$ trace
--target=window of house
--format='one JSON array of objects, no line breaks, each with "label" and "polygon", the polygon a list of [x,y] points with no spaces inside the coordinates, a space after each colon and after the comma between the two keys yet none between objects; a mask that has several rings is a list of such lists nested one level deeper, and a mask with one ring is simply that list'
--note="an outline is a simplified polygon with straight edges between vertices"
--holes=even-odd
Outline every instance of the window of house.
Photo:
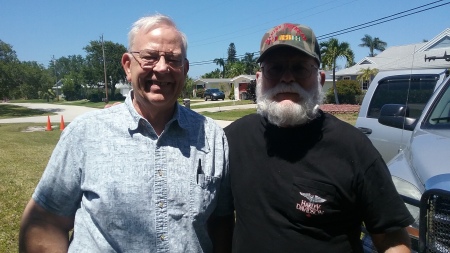
[{"label": "window of house", "polygon": [[370,83],[369,80],[365,80],[362,84],[362,88],[363,90],[367,90],[369,86]]}]

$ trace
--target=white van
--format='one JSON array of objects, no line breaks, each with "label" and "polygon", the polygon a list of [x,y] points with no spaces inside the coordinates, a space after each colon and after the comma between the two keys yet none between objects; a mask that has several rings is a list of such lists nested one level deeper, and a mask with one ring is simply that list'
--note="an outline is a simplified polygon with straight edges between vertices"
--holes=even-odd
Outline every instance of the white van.
[{"label": "white van", "polygon": [[355,126],[367,135],[377,149],[381,154],[386,163],[390,160],[397,154],[406,147],[411,137],[412,129],[396,128],[380,124],[378,120],[382,106],[386,104],[400,104],[407,105],[409,109],[409,118],[415,120],[419,118],[426,104],[436,89],[444,80],[448,74],[448,70],[444,69],[422,69],[418,70],[400,70],[379,72],[372,81],[363,100]]}]

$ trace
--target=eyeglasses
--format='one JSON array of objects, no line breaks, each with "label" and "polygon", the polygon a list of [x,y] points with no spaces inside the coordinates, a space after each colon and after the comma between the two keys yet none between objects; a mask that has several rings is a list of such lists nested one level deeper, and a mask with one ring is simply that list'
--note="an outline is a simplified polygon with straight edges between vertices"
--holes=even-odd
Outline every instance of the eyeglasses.
[{"label": "eyeglasses", "polygon": [[267,66],[263,66],[261,67],[263,75],[268,79],[273,80],[279,80],[288,69],[295,79],[302,79],[309,78],[314,70],[318,70],[318,67],[315,66],[311,64],[310,63],[308,67],[308,64],[304,62],[296,62],[298,63],[293,63],[288,66],[285,64],[267,64]]},{"label": "eyeglasses", "polygon": [[[139,63],[142,69],[153,69],[159,61],[163,55],[167,65],[173,69],[181,68],[182,67],[184,63],[184,59],[180,55],[161,51],[145,49],[146,50],[136,51],[132,51],[130,52],[133,56],[135,60]],[[136,58],[135,54],[137,54],[139,58]]]}]

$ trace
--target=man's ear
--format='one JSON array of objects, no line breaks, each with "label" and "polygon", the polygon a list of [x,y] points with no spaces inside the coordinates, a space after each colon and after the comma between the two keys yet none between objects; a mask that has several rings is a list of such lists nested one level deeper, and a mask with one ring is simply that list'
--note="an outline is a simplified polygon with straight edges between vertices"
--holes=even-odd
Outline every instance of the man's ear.
[{"label": "man's ear", "polygon": [[320,84],[323,86],[325,82],[325,78],[326,76],[324,71],[320,71],[320,77],[321,81],[320,79]]},{"label": "man's ear", "polygon": [[130,54],[128,53],[124,53],[122,56],[121,63],[126,75],[127,81],[129,82],[133,81],[131,79],[131,67],[130,69],[131,61]]},{"label": "man's ear", "polygon": [[189,70],[189,61],[186,57],[185,62],[183,66],[184,70],[184,74],[186,77]]},{"label": "man's ear", "polygon": [[256,80],[258,80],[261,76],[262,75],[261,71],[257,71],[256,74]]}]

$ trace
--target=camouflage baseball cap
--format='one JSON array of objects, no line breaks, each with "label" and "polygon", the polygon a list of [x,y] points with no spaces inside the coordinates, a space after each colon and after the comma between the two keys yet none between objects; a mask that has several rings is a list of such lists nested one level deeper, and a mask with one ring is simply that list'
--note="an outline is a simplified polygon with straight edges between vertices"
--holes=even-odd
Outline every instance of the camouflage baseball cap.
[{"label": "camouflage baseball cap", "polygon": [[288,46],[297,49],[306,54],[316,59],[319,65],[321,61],[319,44],[314,33],[311,28],[300,24],[283,23],[283,24],[276,26],[265,33],[261,41],[260,56],[257,62],[262,62],[267,53],[271,51],[276,48],[284,46]]}]

